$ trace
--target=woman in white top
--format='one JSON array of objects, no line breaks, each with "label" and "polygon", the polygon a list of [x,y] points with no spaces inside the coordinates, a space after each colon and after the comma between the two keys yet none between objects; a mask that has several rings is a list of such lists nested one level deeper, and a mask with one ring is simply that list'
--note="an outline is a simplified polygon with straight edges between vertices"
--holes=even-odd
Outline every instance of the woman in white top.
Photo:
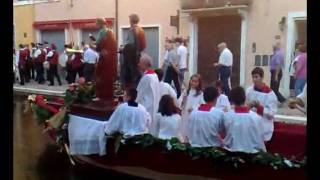
[{"label": "woman in white top", "polygon": [[174,104],[173,98],[169,95],[163,95],[160,101],[159,106],[159,110],[155,117],[152,127],[151,131],[153,135],[161,139],[170,139],[175,137],[179,139],[181,142],[185,142],[184,141],[181,131],[181,117],[178,113],[178,109]]},{"label": "woman in white top", "polygon": [[191,76],[189,83],[188,89],[185,91],[183,93],[180,97],[178,101],[179,101],[180,107],[182,111],[182,131],[184,135],[185,136],[186,136],[186,132],[188,121],[187,123],[190,114],[192,111],[193,110],[197,109],[200,104],[204,103],[203,97],[202,86],[201,76],[199,74],[195,74]]}]

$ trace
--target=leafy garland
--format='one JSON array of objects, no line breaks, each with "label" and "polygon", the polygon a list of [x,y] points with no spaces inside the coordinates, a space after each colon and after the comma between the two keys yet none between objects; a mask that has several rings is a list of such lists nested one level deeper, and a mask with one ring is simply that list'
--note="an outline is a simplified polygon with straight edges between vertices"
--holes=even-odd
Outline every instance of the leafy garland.
[{"label": "leafy garland", "polygon": [[115,148],[114,150],[116,154],[120,148],[126,148],[132,146],[140,146],[141,148],[160,147],[167,152],[183,152],[188,154],[193,160],[203,158],[209,159],[216,164],[223,164],[237,168],[247,165],[253,164],[272,167],[275,170],[281,169],[300,168],[305,168],[306,162],[306,157],[301,161],[295,160],[294,158],[290,159],[290,160],[278,154],[273,154],[261,151],[262,152],[255,153],[231,152],[221,148],[211,147],[192,147],[188,144],[181,143],[177,138],[173,138],[169,140],[165,140],[154,137],[150,134],[136,135],[129,138],[125,138],[121,133],[117,132],[108,137],[115,138]]},{"label": "leafy garland", "polygon": [[[181,143],[176,137],[169,140],[165,140],[154,137],[150,134],[137,135],[129,138],[125,138],[122,133],[117,132],[107,137],[115,139],[114,150],[116,154],[120,148],[124,148],[132,146],[139,146],[143,148],[158,147],[162,148],[163,151],[168,152],[183,152],[188,154],[193,159],[208,158],[216,164],[223,164],[230,165],[235,168],[238,168],[247,165],[254,164],[271,167],[276,170],[278,169],[299,168],[305,168],[306,164],[306,157],[301,161],[296,160],[294,157],[289,160],[278,154],[273,154],[266,152],[259,152],[254,154],[238,152],[230,152],[222,148],[208,147],[192,147],[188,144]],[[53,107],[48,107],[36,103],[34,94],[32,98],[28,97],[28,100],[31,100],[31,107],[36,116],[38,123],[41,124],[50,121],[59,123],[54,128],[56,135],[56,143],[59,145],[63,145],[68,141],[67,137],[68,111],[70,107],[73,103],[77,103],[82,104],[90,102],[94,96],[95,90],[95,84],[82,82],[82,83],[70,85],[68,90],[66,90],[66,94],[64,98],[64,106],[67,110],[64,115],[60,115],[58,120],[53,118],[56,114],[50,111]]]}]

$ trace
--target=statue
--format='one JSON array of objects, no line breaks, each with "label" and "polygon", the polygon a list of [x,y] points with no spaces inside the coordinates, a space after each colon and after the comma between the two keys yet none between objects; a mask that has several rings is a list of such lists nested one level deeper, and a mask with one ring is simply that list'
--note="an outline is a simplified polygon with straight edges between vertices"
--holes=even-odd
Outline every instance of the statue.
[{"label": "statue", "polygon": [[96,22],[100,29],[95,42],[96,46],[96,50],[99,54],[99,59],[97,65],[95,74],[96,84],[96,94],[97,98],[101,101],[108,101],[112,100],[113,96],[113,85],[116,80],[117,72],[117,44],[116,39],[113,32],[108,28],[105,19],[99,18]]},{"label": "statue", "polygon": [[122,54],[121,59],[122,57],[121,70],[121,80],[125,88],[131,87],[136,88],[139,81],[141,77],[141,74],[138,69],[138,64],[141,54],[141,53],[146,47],[146,43],[144,29],[137,25],[139,21],[139,17],[135,14],[131,14],[129,17],[130,23],[130,29],[128,30],[128,34],[124,47],[119,50]]}]

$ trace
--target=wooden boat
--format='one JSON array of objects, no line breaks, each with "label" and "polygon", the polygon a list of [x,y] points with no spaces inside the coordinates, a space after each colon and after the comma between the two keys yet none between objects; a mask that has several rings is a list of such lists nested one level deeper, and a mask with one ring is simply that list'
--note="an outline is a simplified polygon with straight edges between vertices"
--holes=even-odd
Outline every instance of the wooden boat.
[{"label": "wooden boat", "polygon": [[[180,152],[164,153],[162,149],[158,147],[153,147],[144,149],[140,147],[132,147],[120,149],[116,155],[114,152],[114,143],[108,143],[107,148],[108,154],[104,156],[94,155],[89,155],[85,156],[81,155],[71,156],[71,160],[78,164],[86,164],[105,169],[107,171],[113,170],[122,173],[149,179],[211,179],[291,179],[306,179],[306,173],[304,168],[274,169],[270,166],[252,165],[245,165],[235,169],[229,166],[221,165],[211,162],[211,160],[206,158],[201,158],[194,160],[185,152]],[[306,124],[296,124],[280,122],[275,122],[275,127],[273,136],[271,141],[266,144],[269,153],[277,153],[289,159],[294,156],[297,159],[301,160],[305,157],[306,137]],[[72,104],[70,114],[79,116],[88,117],[97,120],[103,120],[112,114],[114,107],[114,103],[110,101],[102,104],[96,102],[92,102],[86,105],[80,104]],[[47,103],[58,108],[63,104],[51,102]],[[108,142],[112,142],[114,139],[108,139]]]}]

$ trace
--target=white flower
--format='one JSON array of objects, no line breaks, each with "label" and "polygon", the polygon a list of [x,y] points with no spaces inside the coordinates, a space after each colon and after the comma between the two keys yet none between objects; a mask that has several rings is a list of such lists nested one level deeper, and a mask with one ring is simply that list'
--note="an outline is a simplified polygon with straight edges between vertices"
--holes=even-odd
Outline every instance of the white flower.
[{"label": "white flower", "polygon": [[292,162],[286,159],[285,158],[284,163],[285,163],[290,167],[294,166],[293,165]]},{"label": "white flower", "polygon": [[29,101],[35,102],[36,98],[36,95],[32,94],[34,95],[29,95],[28,98]]}]

